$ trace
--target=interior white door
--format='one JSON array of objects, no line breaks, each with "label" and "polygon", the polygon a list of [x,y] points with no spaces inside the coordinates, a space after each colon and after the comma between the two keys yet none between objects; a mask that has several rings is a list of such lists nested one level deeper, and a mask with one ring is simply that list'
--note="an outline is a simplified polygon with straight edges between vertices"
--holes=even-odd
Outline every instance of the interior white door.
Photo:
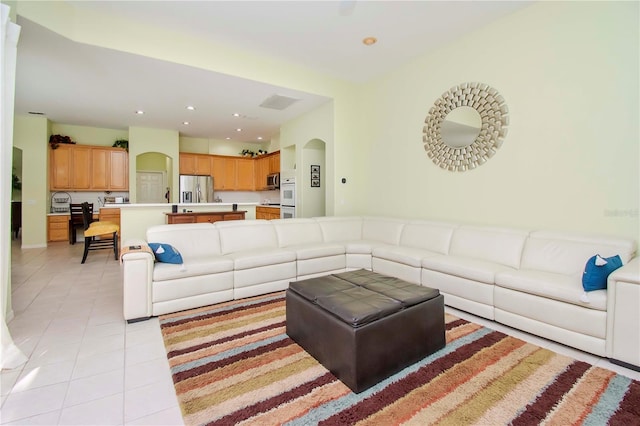
[{"label": "interior white door", "polygon": [[148,171],[136,173],[136,203],[164,203],[168,201],[165,199],[166,189],[164,172]]}]

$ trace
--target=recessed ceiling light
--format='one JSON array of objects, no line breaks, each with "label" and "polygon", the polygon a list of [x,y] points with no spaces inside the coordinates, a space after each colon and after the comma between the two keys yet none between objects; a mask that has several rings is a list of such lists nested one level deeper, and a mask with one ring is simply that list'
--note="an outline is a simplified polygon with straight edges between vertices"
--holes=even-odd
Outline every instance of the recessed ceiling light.
[{"label": "recessed ceiling light", "polygon": [[373,37],[369,36],[371,37],[367,37],[362,40],[362,43],[368,46],[370,46],[376,43],[377,42],[377,38]]},{"label": "recessed ceiling light", "polygon": [[263,138],[260,136],[257,137],[258,140],[262,140]]},{"label": "recessed ceiling light", "polygon": [[236,130],[237,132],[241,132],[243,130],[241,128],[237,128]]},{"label": "recessed ceiling light", "polygon": [[137,110],[135,113],[139,115],[145,114],[144,113],[144,111],[140,110]]},{"label": "recessed ceiling light", "polygon": [[195,107],[190,105],[186,106],[187,111],[188,110],[192,110],[191,111],[195,110]]},{"label": "recessed ceiling light", "polygon": [[188,125],[191,123],[187,121],[185,121],[184,120],[183,125]]},{"label": "recessed ceiling light", "polygon": [[229,137],[224,138],[227,140],[231,140],[231,138]]},{"label": "recessed ceiling light", "polygon": [[238,113],[233,113],[232,115],[235,117],[240,117],[240,114]]}]

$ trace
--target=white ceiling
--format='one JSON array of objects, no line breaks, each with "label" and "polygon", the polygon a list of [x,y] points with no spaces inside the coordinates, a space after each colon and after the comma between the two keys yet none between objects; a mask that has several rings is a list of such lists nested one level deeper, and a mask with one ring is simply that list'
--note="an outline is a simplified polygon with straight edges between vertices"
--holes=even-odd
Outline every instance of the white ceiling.
[{"label": "white ceiling", "polygon": [[[268,139],[277,133],[281,124],[315,108],[329,99],[289,89],[228,76],[186,66],[73,42],[23,18],[18,19],[22,29],[19,41],[16,86],[16,113],[43,112],[53,122],[109,128],[125,129],[133,125],[177,130],[184,136],[254,142],[261,136]],[[354,82],[365,82],[380,76],[402,64],[531,3],[510,1],[344,1],[98,1],[70,2],[76,7],[114,15],[193,35],[242,50],[263,54],[325,73],[332,77]],[[282,111],[258,107],[262,101],[275,94],[301,99]],[[379,42],[367,48],[361,41],[366,36],[375,36]],[[196,111],[186,111],[186,105],[195,105]],[[145,110],[145,115],[133,114],[138,109]],[[232,117],[233,112],[243,114],[240,118]]]}]

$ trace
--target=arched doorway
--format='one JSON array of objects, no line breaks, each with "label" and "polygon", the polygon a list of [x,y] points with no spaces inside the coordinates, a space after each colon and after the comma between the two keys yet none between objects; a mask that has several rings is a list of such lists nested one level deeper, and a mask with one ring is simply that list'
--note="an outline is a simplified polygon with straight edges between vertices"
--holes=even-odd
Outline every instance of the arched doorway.
[{"label": "arched doorway", "polygon": [[136,156],[136,203],[166,203],[170,201],[172,182],[171,184],[172,175],[171,158],[162,153],[154,152],[147,152]]}]

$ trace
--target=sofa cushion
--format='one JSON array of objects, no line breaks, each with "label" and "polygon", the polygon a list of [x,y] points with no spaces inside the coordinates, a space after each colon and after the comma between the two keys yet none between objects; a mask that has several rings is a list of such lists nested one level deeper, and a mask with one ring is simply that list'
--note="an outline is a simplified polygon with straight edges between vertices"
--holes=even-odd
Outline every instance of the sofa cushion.
[{"label": "sofa cushion", "polygon": [[429,257],[422,258],[422,267],[431,270],[471,280],[489,284],[494,284],[496,273],[513,270],[513,268],[500,264],[476,259],[447,255],[436,255]]},{"label": "sofa cushion", "polygon": [[275,228],[278,240],[279,247],[287,247],[299,245],[323,242],[323,235],[320,226],[315,220],[306,218],[295,218],[293,219],[280,219],[272,220],[271,223]]},{"label": "sofa cushion", "polygon": [[462,226],[455,229],[453,234],[449,252],[451,255],[481,260],[494,263],[498,263],[513,268],[519,268],[523,248],[529,231],[511,229],[483,227]]},{"label": "sofa cushion", "polygon": [[440,254],[435,252],[417,248],[400,246],[382,245],[383,246],[373,247],[372,254],[374,257],[384,259],[414,267],[419,268],[422,266],[422,258],[434,256]]},{"label": "sofa cushion", "polygon": [[174,247],[169,244],[163,243],[159,243],[149,242],[148,244],[154,254],[155,259],[159,262],[165,263],[178,264],[183,264],[183,259],[179,251]]},{"label": "sofa cushion", "polygon": [[418,221],[412,221],[404,225],[401,235],[399,245],[403,247],[409,247],[422,249],[437,253],[446,254],[448,253],[453,232],[458,225],[449,224],[442,222]]},{"label": "sofa cushion", "polygon": [[243,270],[297,261],[296,260],[296,253],[293,251],[288,249],[272,248],[263,248],[261,249],[245,250],[226,255],[225,257],[232,260],[234,265],[234,270]]},{"label": "sofa cushion", "polygon": [[222,254],[220,248],[220,241],[217,229],[211,223],[196,223],[192,224],[183,224],[161,225],[149,227],[146,232],[146,241],[153,242],[160,242],[169,244],[176,248],[181,254],[185,261],[191,258],[198,257],[216,256]]},{"label": "sofa cushion", "polygon": [[635,252],[635,244],[633,240],[580,235],[568,233],[545,231],[537,231],[531,233],[526,243],[523,252],[521,269],[536,270],[571,275],[581,275],[587,260],[596,254],[606,257],[620,255],[623,263],[627,263]]},{"label": "sofa cushion", "polygon": [[341,244],[331,243],[321,243],[317,244],[306,244],[295,246],[289,246],[287,249],[295,252],[297,260],[304,260],[345,254],[345,246]]},{"label": "sofa cushion", "polygon": [[215,227],[219,230],[221,253],[226,254],[255,250],[258,249],[278,248],[278,242],[275,228],[266,220],[251,220],[249,221],[221,221],[215,222]]},{"label": "sofa cushion", "polygon": [[622,262],[619,255],[603,258],[599,255],[595,255],[588,260],[582,276],[582,284],[585,291],[590,291],[606,289],[608,276],[614,271],[622,266]]},{"label": "sofa cushion", "polygon": [[208,275],[232,271],[234,265],[233,260],[220,256],[211,256],[207,257],[189,258],[182,264],[156,263],[153,269],[153,282],[162,281],[202,275]]},{"label": "sofa cushion", "polygon": [[589,293],[589,302],[585,303],[580,300],[583,291],[580,282],[580,277],[575,275],[571,276],[561,274],[542,271],[528,270],[518,270],[516,271],[504,271],[496,274],[496,284],[497,286],[546,298],[582,306],[588,308],[606,311],[607,299],[607,295],[605,290],[594,291]]},{"label": "sofa cushion", "polygon": [[350,217],[329,216],[325,217],[317,217],[313,218],[320,226],[323,237],[323,241],[327,242],[350,241],[357,241],[362,239],[362,223],[363,221],[361,217]]},{"label": "sofa cushion", "polygon": [[407,222],[399,219],[380,217],[363,217],[362,234],[362,239],[394,245],[398,245],[399,243],[403,227]]}]

